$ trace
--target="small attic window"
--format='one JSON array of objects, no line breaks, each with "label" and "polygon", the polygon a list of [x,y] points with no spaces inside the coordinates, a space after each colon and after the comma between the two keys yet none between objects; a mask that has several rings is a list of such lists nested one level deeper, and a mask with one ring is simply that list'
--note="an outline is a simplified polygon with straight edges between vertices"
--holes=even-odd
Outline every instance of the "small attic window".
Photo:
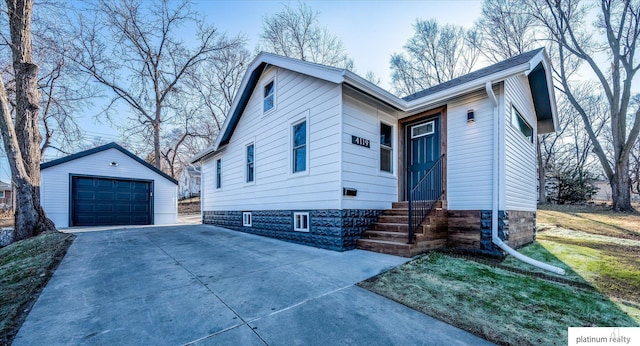
[{"label": "small attic window", "polygon": [[512,106],[511,123],[514,127],[520,131],[529,142],[533,143],[533,132],[532,128],[519,112],[514,106]]},{"label": "small attic window", "polygon": [[274,109],[275,105],[275,87],[274,80],[270,81],[264,85],[263,96],[263,113],[267,113],[273,109]]}]

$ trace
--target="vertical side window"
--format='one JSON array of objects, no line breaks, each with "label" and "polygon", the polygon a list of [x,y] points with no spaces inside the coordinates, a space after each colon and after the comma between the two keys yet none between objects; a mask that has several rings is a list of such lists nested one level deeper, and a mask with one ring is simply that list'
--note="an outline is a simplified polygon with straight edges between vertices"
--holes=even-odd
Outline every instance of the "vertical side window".
[{"label": "vertical side window", "polygon": [[264,86],[263,97],[264,98],[263,105],[263,112],[266,113],[274,108],[275,104],[275,86],[274,81],[271,81]]},{"label": "vertical side window", "polygon": [[517,110],[516,108],[512,106],[511,124],[523,134],[527,140],[533,143],[533,129]]},{"label": "vertical side window", "polygon": [[221,168],[221,159],[217,159],[216,164],[216,188],[219,189],[222,187],[221,184],[221,178],[222,173]]},{"label": "vertical side window", "polygon": [[252,216],[251,212],[243,212],[243,226],[247,227],[251,227],[252,225]]},{"label": "vertical side window", "polygon": [[251,144],[247,146],[246,158],[246,182],[253,182],[254,180],[255,173],[254,156],[254,144]]},{"label": "vertical side window", "polygon": [[393,155],[392,142],[392,127],[384,123],[380,123],[380,170],[387,172],[392,173],[392,166],[393,168],[392,159]]},{"label": "vertical side window", "polygon": [[306,139],[307,141],[307,137],[306,120],[297,124],[293,125],[293,160],[292,164],[293,168],[293,173],[302,172],[306,170],[307,146]]}]

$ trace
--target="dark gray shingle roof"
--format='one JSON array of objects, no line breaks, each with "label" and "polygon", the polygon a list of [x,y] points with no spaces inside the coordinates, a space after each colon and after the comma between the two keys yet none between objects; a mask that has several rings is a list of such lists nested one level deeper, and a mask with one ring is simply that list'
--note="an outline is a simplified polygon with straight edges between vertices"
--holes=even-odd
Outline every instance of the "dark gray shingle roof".
[{"label": "dark gray shingle roof", "polygon": [[407,101],[412,101],[429,95],[438,92],[487,76],[525,63],[532,59],[537,54],[545,48],[540,48],[527,52],[521,54],[500,62],[481,69],[462,76],[426,89],[402,98]]}]

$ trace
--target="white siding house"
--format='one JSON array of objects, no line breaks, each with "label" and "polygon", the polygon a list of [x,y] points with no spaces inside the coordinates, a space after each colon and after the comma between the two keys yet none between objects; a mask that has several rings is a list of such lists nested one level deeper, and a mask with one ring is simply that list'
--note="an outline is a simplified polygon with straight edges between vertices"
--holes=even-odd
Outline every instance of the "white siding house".
[{"label": "white siding house", "polygon": [[[533,240],[536,202],[536,135],[555,131],[557,117],[548,57],[543,49],[537,49],[403,98],[391,94],[349,71],[261,52],[250,65],[218,138],[213,145],[191,159],[202,164],[203,222],[238,230],[338,250],[350,249],[357,245],[371,250],[377,244],[386,249],[407,246],[411,255],[420,248],[454,247],[495,253],[491,241],[491,225],[499,224],[502,239],[518,246]],[[419,227],[424,213],[434,213],[448,220],[448,230],[425,235],[426,223]],[[408,201],[412,201],[411,215],[421,215],[418,224],[409,227]],[[406,232],[403,242],[398,233]],[[427,239],[438,241],[426,245]]]},{"label": "white siding house", "polygon": [[41,202],[48,217],[55,223],[57,228],[63,228],[77,226],[128,225],[137,224],[175,224],[177,220],[177,181],[150,165],[115,143],[111,143],[102,146],[41,164],[41,184],[40,188]]}]

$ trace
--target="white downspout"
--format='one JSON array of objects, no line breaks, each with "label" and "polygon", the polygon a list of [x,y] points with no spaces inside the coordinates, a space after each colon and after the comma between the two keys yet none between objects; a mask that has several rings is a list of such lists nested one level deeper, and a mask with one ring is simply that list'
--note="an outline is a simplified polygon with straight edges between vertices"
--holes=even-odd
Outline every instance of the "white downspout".
[{"label": "white downspout", "polygon": [[492,200],[492,242],[507,253],[524,262],[540,268],[549,271],[562,275],[566,275],[563,269],[535,260],[520,253],[510,247],[501,240],[498,235],[498,224],[499,220],[498,216],[499,200],[499,131],[500,129],[498,101],[493,91],[492,82],[487,82],[485,85],[486,92],[493,105],[493,177]]}]

